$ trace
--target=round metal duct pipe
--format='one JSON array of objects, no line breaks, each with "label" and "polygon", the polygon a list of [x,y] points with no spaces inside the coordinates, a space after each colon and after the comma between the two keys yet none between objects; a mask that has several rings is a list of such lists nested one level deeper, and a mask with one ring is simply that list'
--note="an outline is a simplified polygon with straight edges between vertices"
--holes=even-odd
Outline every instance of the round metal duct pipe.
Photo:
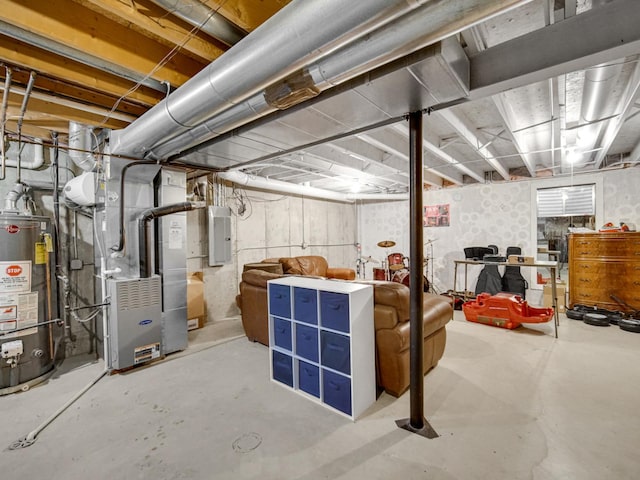
[{"label": "round metal duct pipe", "polygon": [[255,176],[251,176],[239,171],[232,171],[228,172],[222,172],[217,174],[218,178],[249,187],[282,193],[286,193],[303,196],[348,203],[352,203],[358,200],[368,200],[395,201],[408,199],[408,194],[347,194],[313,187],[309,187],[297,184]]},{"label": "round metal duct pipe", "polygon": [[96,160],[91,152],[92,142],[92,136],[91,127],[72,121],[69,124],[69,148],[68,155],[76,165],[85,171],[91,171],[95,166]]},{"label": "round metal duct pipe", "polygon": [[122,131],[114,132],[111,151],[115,154],[141,156],[160,142],[177,135],[253,95],[305,66],[425,3],[428,0],[369,0],[355,3],[347,0],[307,0],[289,4],[169,96]]},{"label": "round metal duct pipe", "polygon": [[[446,1],[432,1],[418,8],[413,12],[386,24],[370,34],[356,40],[331,54],[305,66],[308,84],[320,92],[344,82],[374,68],[405,56],[419,49],[450,37],[456,33],[492,16],[531,0],[505,0],[489,3],[484,0],[450,0]],[[212,118],[182,133],[151,148],[147,153],[150,158],[163,159],[277,110],[278,106],[268,101],[266,91],[261,91],[241,103],[234,105]],[[293,81],[306,84],[301,73]]]}]

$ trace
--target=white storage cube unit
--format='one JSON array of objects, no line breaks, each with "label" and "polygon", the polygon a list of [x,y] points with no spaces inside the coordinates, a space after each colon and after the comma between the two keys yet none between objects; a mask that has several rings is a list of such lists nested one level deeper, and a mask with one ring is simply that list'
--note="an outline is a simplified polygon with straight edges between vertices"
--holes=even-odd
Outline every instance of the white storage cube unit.
[{"label": "white storage cube unit", "polygon": [[376,400],[374,327],[373,316],[373,287],[369,285],[296,276],[268,281],[270,364],[271,379],[354,420],[364,412]]}]

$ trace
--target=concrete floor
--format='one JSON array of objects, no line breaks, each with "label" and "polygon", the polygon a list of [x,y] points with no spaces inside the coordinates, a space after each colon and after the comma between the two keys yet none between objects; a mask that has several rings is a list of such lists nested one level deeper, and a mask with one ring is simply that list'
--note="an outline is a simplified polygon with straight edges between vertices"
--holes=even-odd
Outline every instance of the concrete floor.
[{"label": "concrete floor", "polygon": [[103,365],[77,359],[68,360],[50,381],[27,392],[0,398],[0,474],[3,478],[46,479],[348,479],[578,479],[636,479],[639,474],[640,417],[638,410],[640,375],[640,335],[624,332],[615,327],[597,328],[561,317],[560,338],[554,339],[551,324],[512,331],[466,322],[460,311],[449,325],[447,349],[439,365],[425,379],[425,415],[441,437],[431,440],[397,429],[394,420],[409,416],[409,394],[396,399],[385,394],[355,423],[269,381],[268,349],[240,338],[217,344],[205,342],[163,362],[125,374],[104,377],[39,435],[32,446],[14,451],[5,448],[15,440],[26,435],[100,373]]}]

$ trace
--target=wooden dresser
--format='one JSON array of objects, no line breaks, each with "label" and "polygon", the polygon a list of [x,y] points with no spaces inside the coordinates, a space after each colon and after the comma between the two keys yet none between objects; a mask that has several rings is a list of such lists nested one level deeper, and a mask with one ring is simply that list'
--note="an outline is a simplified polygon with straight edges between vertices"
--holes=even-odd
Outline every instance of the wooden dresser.
[{"label": "wooden dresser", "polygon": [[611,298],[612,293],[636,309],[640,309],[640,232],[617,233],[569,234],[569,307],[572,308],[574,304],[583,304],[608,309],[630,311],[620,305]]}]

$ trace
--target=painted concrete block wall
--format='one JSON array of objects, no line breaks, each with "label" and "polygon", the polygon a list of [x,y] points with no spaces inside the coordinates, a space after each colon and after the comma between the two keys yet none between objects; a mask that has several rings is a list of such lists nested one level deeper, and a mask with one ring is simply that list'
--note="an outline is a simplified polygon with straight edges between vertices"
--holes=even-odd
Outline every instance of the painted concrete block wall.
[{"label": "painted concrete block wall", "polygon": [[[607,221],[617,222],[624,220],[634,223],[640,229],[640,198],[637,192],[640,181],[640,168],[632,168],[579,176],[537,180],[485,185],[474,185],[458,188],[425,191],[423,200],[425,205],[450,204],[450,227],[424,227],[424,241],[433,240],[424,250],[425,257],[433,255],[429,265],[429,280],[432,268],[436,287],[440,291],[453,289],[454,259],[464,259],[464,247],[497,244],[502,254],[510,246],[521,246],[524,255],[534,255],[537,247],[533,230],[535,226],[535,196],[537,188],[542,188],[585,183],[596,183],[597,206],[596,225],[601,225]],[[362,203],[358,208],[359,239],[363,247],[363,256],[371,255],[380,261],[384,258],[385,250],[375,246],[378,241],[386,239],[396,241],[397,245],[392,250],[409,255],[409,202]],[[473,290],[481,267],[469,266],[468,289]],[[541,301],[541,290],[530,290],[529,300],[533,303]],[[522,269],[531,286],[534,275],[533,269]],[[463,290],[463,276],[459,271],[457,290]],[[367,277],[371,279],[371,267],[376,265],[367,264]]]},{"label": "painted concrete block wall", "polygon": [[330,266],[355,268],[356,254],[356,208],[354,204],[347,204],[247,189],[243,190],[246,213],[238,215],[238,201],[228,186],[223,197],[232,211],[232,264],[209,268],[207,253],[207,225],[204,211],[188,212],[188,244],[187,265],[188,271],[203,270],[208,322],[216,322],[240,314],[235,302],[244,264],[260,261],[264,259],[303,255],[320,255],[326,258]]}]

